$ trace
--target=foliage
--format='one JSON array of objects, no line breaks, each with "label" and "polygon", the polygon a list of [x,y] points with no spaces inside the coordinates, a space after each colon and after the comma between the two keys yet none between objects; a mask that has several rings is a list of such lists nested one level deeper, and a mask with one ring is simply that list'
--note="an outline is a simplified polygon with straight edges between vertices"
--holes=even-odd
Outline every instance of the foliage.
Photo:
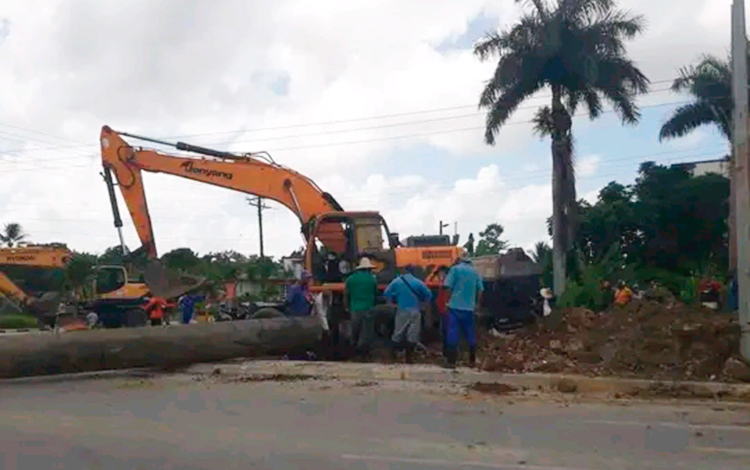
[{"label": "foliage", "polygon": [[88,286],[91,279],[94,274],[98,260],[95,254],[74,252],[72,258],[64,270],[66,282],[69,288],[81,296],[85,298],[85,291]]},{"label": "foliage", "polygon": [[602,283],[605,279],[600,263],[585,266],[578,280],[570,280],[567,284],[566,290],[560,297],[557,306],[562,308],[575,307],[584,307],[596,312],[605,310],[609,305],[610,299],[606,290],[602,289]]},{"label": "foliage", "polygon": [[201,260],[196,253],[189,248],[178,248],[162,255],[161,260],[165,267],[169,269],[178,271],[189,272],[196,268],[201,262]]},{"label": "foliage", "polygon": [[711,55],[704,55],[699,64],[684,67],[680,70],[678,78],[674,80],[671,89],[676,92],[687,92],[693,97],[693,101],[677,108],[663,125],[659,135],[660,140],[669,139],[685,136],[697,128],[704,125],[715,125],[726,139],[730,140],[732,128],[733,105],[732,92],[732,78],[731,57],[724,60]]},{"label": "foliage", "polygon": [[505,229],[499,223],[492,223],[487,226],[485,230],[479,233],[480,238],[475,251],[475,256],[496,255],[507,249],[508,245],[508,242],[500,239],[500,238]]},{"label": "foliage", "polygon": [[[575,216],[575,182],[573,154],[572,117],[581,104],[585,106],[591,119],[597,118],[603,110],[603,101],[610,102],[624,123],[635,124],[641,116],[635,103],[636,94],[647,92],[649,81],[627,56],[624,42],[635,37],[643,30],[644,19],[616,9],[614,0],[535,0],[533,10],[524,14],[514,26],[501,32],[492,32],[475,45],[474,52],[482,61],[497,56],[498,62],[480,97],[480,107],[487,109],[485,141],[494,145],[498,131],[523,102],[542,89],[549,87],[552,93],[550,106],[540,108],[534,120],[537,134],[551,137],[553,166],[553,214],[555,221],[553,247],[563,260],[573,241]],[[555,271],[561,274],[564,282],[564,266],[556,266]],[[564,286],[555,286],[557,292]]]},{"label": "foliage", "polygon": [[4,225],[3,231],[0,235],[0,241],[8,247],[15,247],[18,243],[27,239],[27,236],[20,224],[16,223],[9,223]]},{"label": "foliage", "polygon": [[617,243],[624,264],[669,271],[688,276],[700,268],[723,272],[727,264],[728,251],[727,231],[729,180],[721,175],[711,174],[693,177],[684,168],[668,167],[647,162],[642,164],[635,185],[624,186],[613,182],[602,189],[595,204],[579,203],[580,223],[575,245],[585,263],[597,263],[607,250]]},{"label": "foliage", "polygon": [[542,269],[541,284],[545,286],[552,286],[552,270],[553,266],[552,255],[552,249],[546,242],[538,242],[535,246],[534,250],[532,253],[532,258],[536,264],[538,264]]},{"label": "foliage", "polygon": [[23,314],[15,314],[11,315],[0,315],[0,329],[10,329],[33,328],[37,328],[38,324],[37,320],[34,316]]}]

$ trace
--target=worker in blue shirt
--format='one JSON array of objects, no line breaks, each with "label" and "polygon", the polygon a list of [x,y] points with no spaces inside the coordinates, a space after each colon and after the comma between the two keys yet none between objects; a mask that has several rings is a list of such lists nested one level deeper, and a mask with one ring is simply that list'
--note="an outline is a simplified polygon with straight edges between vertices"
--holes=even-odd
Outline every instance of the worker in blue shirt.
[{"label": "worker in blue shirt", "polygon": [[420,280],[414,276],[415,266],[405,266],[405,272],[393,280],[385,289],[384,296],[390,304],[396,306],[395,326],[392,338],[391,353],[394,361],[396,357],[396,348],[402,345],[405,346],[405,359],[407,363],[411,363],[414,349],[416,345],[420,340],[421,330],[421,312],[420,305],[424,302],[431,302],[432,294],[428,287]]},{"label": "worker in blue shirt", "polygon": [[455,368],[458,353],[457,349],[461,334],[464,336],[469,346],[469,362],[472,367],[475,366],[477,341],[474,320],[474,316],[481,302],[481,297],[483,290],[483,281],[467,256],[463,256],[449,271],[444,281],[444,285],[448,292],[449,297],[448,304],[448,323],[446,343],[446,365],[451,368]]},{"label": "worker in blue shirt", "polygon": [[196,303],[203,301],[205,297],[195,294],[189,293],[184,295],[180,298],[178,303],[180,308],[181,307],[183,324],[189,324],[193,317]]},{"label": "worker in blue shirt", "polygon": [[290,287],[287,294],[286,303],[286,315],[290,317],[295,317],[306,316],[310,314],[312,307],[312,295],[309,289],[309,283],[312,276],[307,270],[302,270],[299,281]]}]

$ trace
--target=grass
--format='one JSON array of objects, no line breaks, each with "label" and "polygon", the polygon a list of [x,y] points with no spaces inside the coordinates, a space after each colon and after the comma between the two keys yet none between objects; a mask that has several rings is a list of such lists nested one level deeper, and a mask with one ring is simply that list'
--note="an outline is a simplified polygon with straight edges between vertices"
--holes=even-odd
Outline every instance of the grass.
[{"label": "grass", "polygon": [[0,316],[0,329],[10,329],[33,328],[38,328],[37,320],[34,316],[19,314],[14,314],[10,315],[6,315]]}]

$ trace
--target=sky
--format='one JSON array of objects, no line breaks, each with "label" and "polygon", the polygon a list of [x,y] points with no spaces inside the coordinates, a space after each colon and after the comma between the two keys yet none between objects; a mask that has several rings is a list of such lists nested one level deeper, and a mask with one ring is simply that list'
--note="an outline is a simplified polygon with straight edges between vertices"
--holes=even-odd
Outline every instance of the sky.
[{"label": "sky", "polygon": [[[544,90],[524,103],[500,133],[494,146],[483,144],[484,116],[477,106],[480,91],[493,70],[493,61],[481,62],[472,54],[472,45],[488,31],[504,29],[518,19],[523,7],[512,0],[274,0],[156,0],[26,0],[22,2],[1,0],[0,13],[0,223],[20,222],[33,242],[61,242],[78,251],[99,252],[118,243],[102,173],[98,134],[103,124],[124,132],[240,152],[268,151],[277,162],[308,176],[349,210],[378,210],[401,237],[437,233],[440,221],[449,224],[446,233],[458,231],[462,242],[491,223],[500,223],[510,244],[529,249],[538,241],[548,241],[545,220],[551,213],[551,162],[549,142],[534,135],[529,119],[550,97]],[[578,195],[593,201],[607,182],[632,183],[640,163],[648,160],[663,164],[722,158],[729,150],[715,129],[706,127],[682,139],[659,143],[658,130],[672,110],[689,99],[668,89],[681,67],[698,61],[705,52],[725,57],[729,52],[731,0],[620,0],[620,7],[647,17],[647,31],[627,46],[631,57],[651,80],[651,92],[639,98],[643,118],[638,126],[623,126],[610,111],[592,123],[581,111],[574,119]],[[228,249],[255,255],[259,250],[257,213],[245,194],[168,175],[147,173],[144,177],[159,255],[182,246],[202,254]],[[298,219],[288,208],[270,201],[263,220],[266,255],[283,256],[302,245]],[[126,243],[131,250],[141,245],[121,199]]]}]

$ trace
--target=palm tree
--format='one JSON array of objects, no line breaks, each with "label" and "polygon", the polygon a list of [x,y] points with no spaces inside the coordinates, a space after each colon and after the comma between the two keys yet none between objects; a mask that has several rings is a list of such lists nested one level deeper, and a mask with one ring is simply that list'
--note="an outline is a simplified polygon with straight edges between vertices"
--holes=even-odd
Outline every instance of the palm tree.
[{"label": "palm tree", "polygon": [[[692,102],[677,108],[662,126],[659,135],[660,141],[681,137],[704,125],[715,125],[730,144],[733,127],[733,108],[731,56],[724,60],[711,55],[704,55],[698,64],[681,68],[671,87],[674,92],[689,93],[693,98]],[[730,271],[736,267],[736,251],[735,192],[736,186],[733,177],[730,178],[729,219],[729,257]],[[729,158],[732,163],[735,159]]]},{"label": "palm tree", "polygon": [[19,242],[25,240],[27,236],[24,232],[20,224],[16,223],[9,223],[4,226],[3,233],[0,234],[0,241],[5,244],[9,247],[13,247]]},{"label": "palm tree", "polygon": [[729,141],[731,136],[733,107],[732,94],[732,72],[730,60],[723,60],[711,55],[705,55],[697,65],[680,68],[678,79],[674,80],[671,89],[675,92],[686,92],[693,96],[693,102],[679,107],[674,111],[669,119],[662,125],[659,136],[660,141],[685,136],[702,125],[716,125],[724,137]]},{"label": "palm tree", "polygon": [[614,0],[530,0],[534,7],[508,30],[490,33],[475,45],[474,52],[482,61],[497,55],[498,61],[494,74],[488,81],[480,97],[479,107],[487,109],[485,142],[493,146],[497,133],[521,103],[542,89],[549,88],[551,92],[551,105],[539,109],[534,120],[536,133],[551,137],[551,149],[553,164],[553,236],[554,288],[558,296],[564,291],[567,252],[572,246],[574,225],[575,187],[572,128],[572,118],[581,103],[585,106],[591,119],[597,118],[603,111],[603,101],[609,101],[624,123],[633,124],[638,122],[640,114],[635,102],[636,94],[648,92],[649,80],[626,55],[624,40],[633,38],[644,29],[644,19],[616,9]]}]

